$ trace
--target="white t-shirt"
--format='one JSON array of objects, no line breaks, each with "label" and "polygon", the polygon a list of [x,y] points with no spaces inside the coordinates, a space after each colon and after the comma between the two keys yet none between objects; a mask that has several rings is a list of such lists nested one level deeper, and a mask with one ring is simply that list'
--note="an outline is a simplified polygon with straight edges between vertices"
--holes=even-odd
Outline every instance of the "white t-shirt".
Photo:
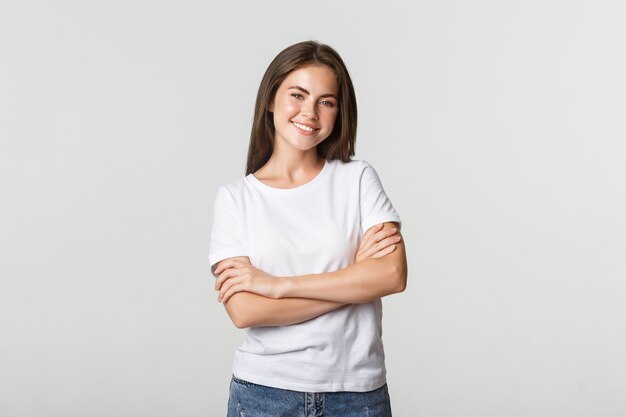
[{"label": "white t-shirt", "polygon": [[[275,276],[291,276],[335,271],[352,265],[363,233],[372,226],[384,222],[402,222],[387,196],[376,172],[366,161],[354,160],[346,163],[334,160],[327,161],[318,175],[306,184],[290,189],[280,189],[266,185],[250,174],[219,188],[216,195],[209,258],[212,271],[218,261],[235,256],[248,256],[255,267]],[[236,377],[255,383],[278,388],[310,392],[353,391],[363,392],[378,388],[386,382],[381,322],[382,316],[381,299],[366,303],[348,305],[301,323],[283,326],[267,326],[247,328],[244,343],[235,351],[233,373]]]}]

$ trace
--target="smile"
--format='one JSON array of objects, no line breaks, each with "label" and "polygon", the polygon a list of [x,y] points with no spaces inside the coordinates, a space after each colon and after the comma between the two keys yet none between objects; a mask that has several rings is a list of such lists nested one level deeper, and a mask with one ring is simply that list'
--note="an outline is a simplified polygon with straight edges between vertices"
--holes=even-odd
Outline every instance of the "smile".
[{"label": "smile", "polygon": [[291,123],[298,129],[302,131],[310,133],[316,130],[320,130],[315,128],[314,128],[295,122],[292,121]]}]

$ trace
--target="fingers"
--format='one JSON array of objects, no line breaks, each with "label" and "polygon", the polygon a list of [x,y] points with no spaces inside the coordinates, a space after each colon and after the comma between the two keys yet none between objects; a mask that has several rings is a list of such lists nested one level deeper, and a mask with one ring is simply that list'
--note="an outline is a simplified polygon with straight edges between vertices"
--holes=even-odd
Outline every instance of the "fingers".
[{"label": "fingers", "polygon": [[[218,263],[214,272],[217,278],[215,282],[214,290],[219,291],[218,296],[218,302],[226,303],[231,296],[238,292],[245,291],[252,291],[253,278],[257,272],[255,267],[251,263],[249,257],[234,257],[223,260]],[[262,295],[267,294],[258,293]]]},{"label": "fingers", "polygon": [[[385,229],[382,228],[384,224],[382,223],[368,229],[367,233],[363,236],[363,241],[366,242],[372,241],[374,242],[378,242],[387,237],[394,235],[398,230],[396,227]],[[368,236],[367,234],[371,232]]]},{"label": "fingers", "polygon": [[234,258],[230,258],[219,262],[217,267],[214,272],[216,276],[217,275],[221,274],[220,273],[226,269],[231,268],[237,266],[247,265],[250,263],[245,261],[241,259]]},{"label": "fingers", "polygon": [[[241,268],[239,269],[230,268],[220,275],[216,284],[215,289],[219,292],[218,297],[218,301],[225,302],[230,296],[236,292],[244,290],[246,287],[244,283],[248,282],[247,278],[248,276],[246,270]],[[237,290],[233,292],[232,287],[237,287]]]},{"label": "fingers", "polygon": [[218,299],[219,302],[220,300],[223,304],[227,303],[231,296],[241,291],[243,291],[243,288],[239,285],[232,285],[222,296],[221,294],[221,299]]},{"label": "fingers", "polygon": [[370,248],[366,252],[366,257],[372,257],[375,255],[380,255],[378,257],[383,256],[379,253],[386,248],[393,246],[397,243],[401,240],[401,236],[395,235],[397,236],[391,236],[386,238],[375,244]]},{"label": "fingers", "polygon": [[218,276],[215,283],[214,290],[220,290],[223,284],[228,280],[241,275],[245,272],[248,265],[244,263],[237,263],[232,266],[224,270]]},{"label": "fingers", "polygon": [[371,246],[373,244],[377,241],[375,237],[376,233],[381,230],[384,225],[382,222],[369,228],[362,237],[360,241],[358,250],[357,251],[357,259],[363,259],[367,257],[367,254],[364,254]]},{"label": "fingers", "polygon": [[363,237],[364,239],[374,234],[379,231],[383,227],[384,223],[380,223],[371,227],[364,233]]},{"label": "fingers", "polygon": [[383,223],[380,223],[369,228],[363,236],[361,245],[364,246],[368,245],[371,242],[376,241],[376,236],[379,231],[381,231],[384,225]]},{"label": "fingers", "polygon": [[401,238],[398,234],[396,236],[397,228],[389,228],[391,229],[382,230],[376,233],[373,238],[375,243],[372,245],[375,252],[391,244],[399,242]]},{"label": "fingers", "polygon": [[385,237],[392,236],[399,230],[395,227],[387,229],[381,231],[376,234],[376,237],[380,237],[379,241],[380,240]]},{"label": "fingers", "polygon": [[395,250],[396,246],[395,244],[388,246],[371,256],[371,258],[379,258],[383,257],[392,252]]},{"label": "fingers", "polygon": [[399,235],[394,235],[386,238],[377,243],[376,247],[377,246],[379,250],[390,245],[395,244],[401,241],[401,236]]},{"label": "fingers", "polygon": [[[218,301],[224,303],[235,293],[237,289],[241,290],[242,286],[243,279],[240,277],[233,277],[225,282],[220,289],[218,296]],[[237,287],[237,288],[233,288],[233,287]]]},{"label": "fingers", "polygon": [[382,223],[368,229],[368,231],[361,242],[356,257],[359,261],[373,256],[380,257],[380,251],[391,245],[395,244],[401,241],[401,237],[398,233],[397,235],[398,229],[395,227],[380,230],[383,225]]}]

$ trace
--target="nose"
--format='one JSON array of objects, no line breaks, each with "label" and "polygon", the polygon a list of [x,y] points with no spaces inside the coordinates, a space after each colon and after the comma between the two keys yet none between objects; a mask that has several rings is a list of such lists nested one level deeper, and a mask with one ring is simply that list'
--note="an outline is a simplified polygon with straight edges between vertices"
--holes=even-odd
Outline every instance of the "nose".
[{"label": "nose", "polygon": [[303,103],[301,110],[301,113],[303,117],[307,117],[316,119],[317,118],[317,114],[316,109],[314,104]]}]

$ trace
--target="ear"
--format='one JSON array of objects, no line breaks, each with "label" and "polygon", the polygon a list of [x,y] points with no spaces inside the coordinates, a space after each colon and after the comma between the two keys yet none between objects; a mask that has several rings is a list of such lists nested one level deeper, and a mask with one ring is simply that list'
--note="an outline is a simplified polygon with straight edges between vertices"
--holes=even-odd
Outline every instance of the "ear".
[{"label": "ear", "polygon": [[272,100],[269,104],[267,110],[268,112],[273,113],[274,104],[274,100]]}]

